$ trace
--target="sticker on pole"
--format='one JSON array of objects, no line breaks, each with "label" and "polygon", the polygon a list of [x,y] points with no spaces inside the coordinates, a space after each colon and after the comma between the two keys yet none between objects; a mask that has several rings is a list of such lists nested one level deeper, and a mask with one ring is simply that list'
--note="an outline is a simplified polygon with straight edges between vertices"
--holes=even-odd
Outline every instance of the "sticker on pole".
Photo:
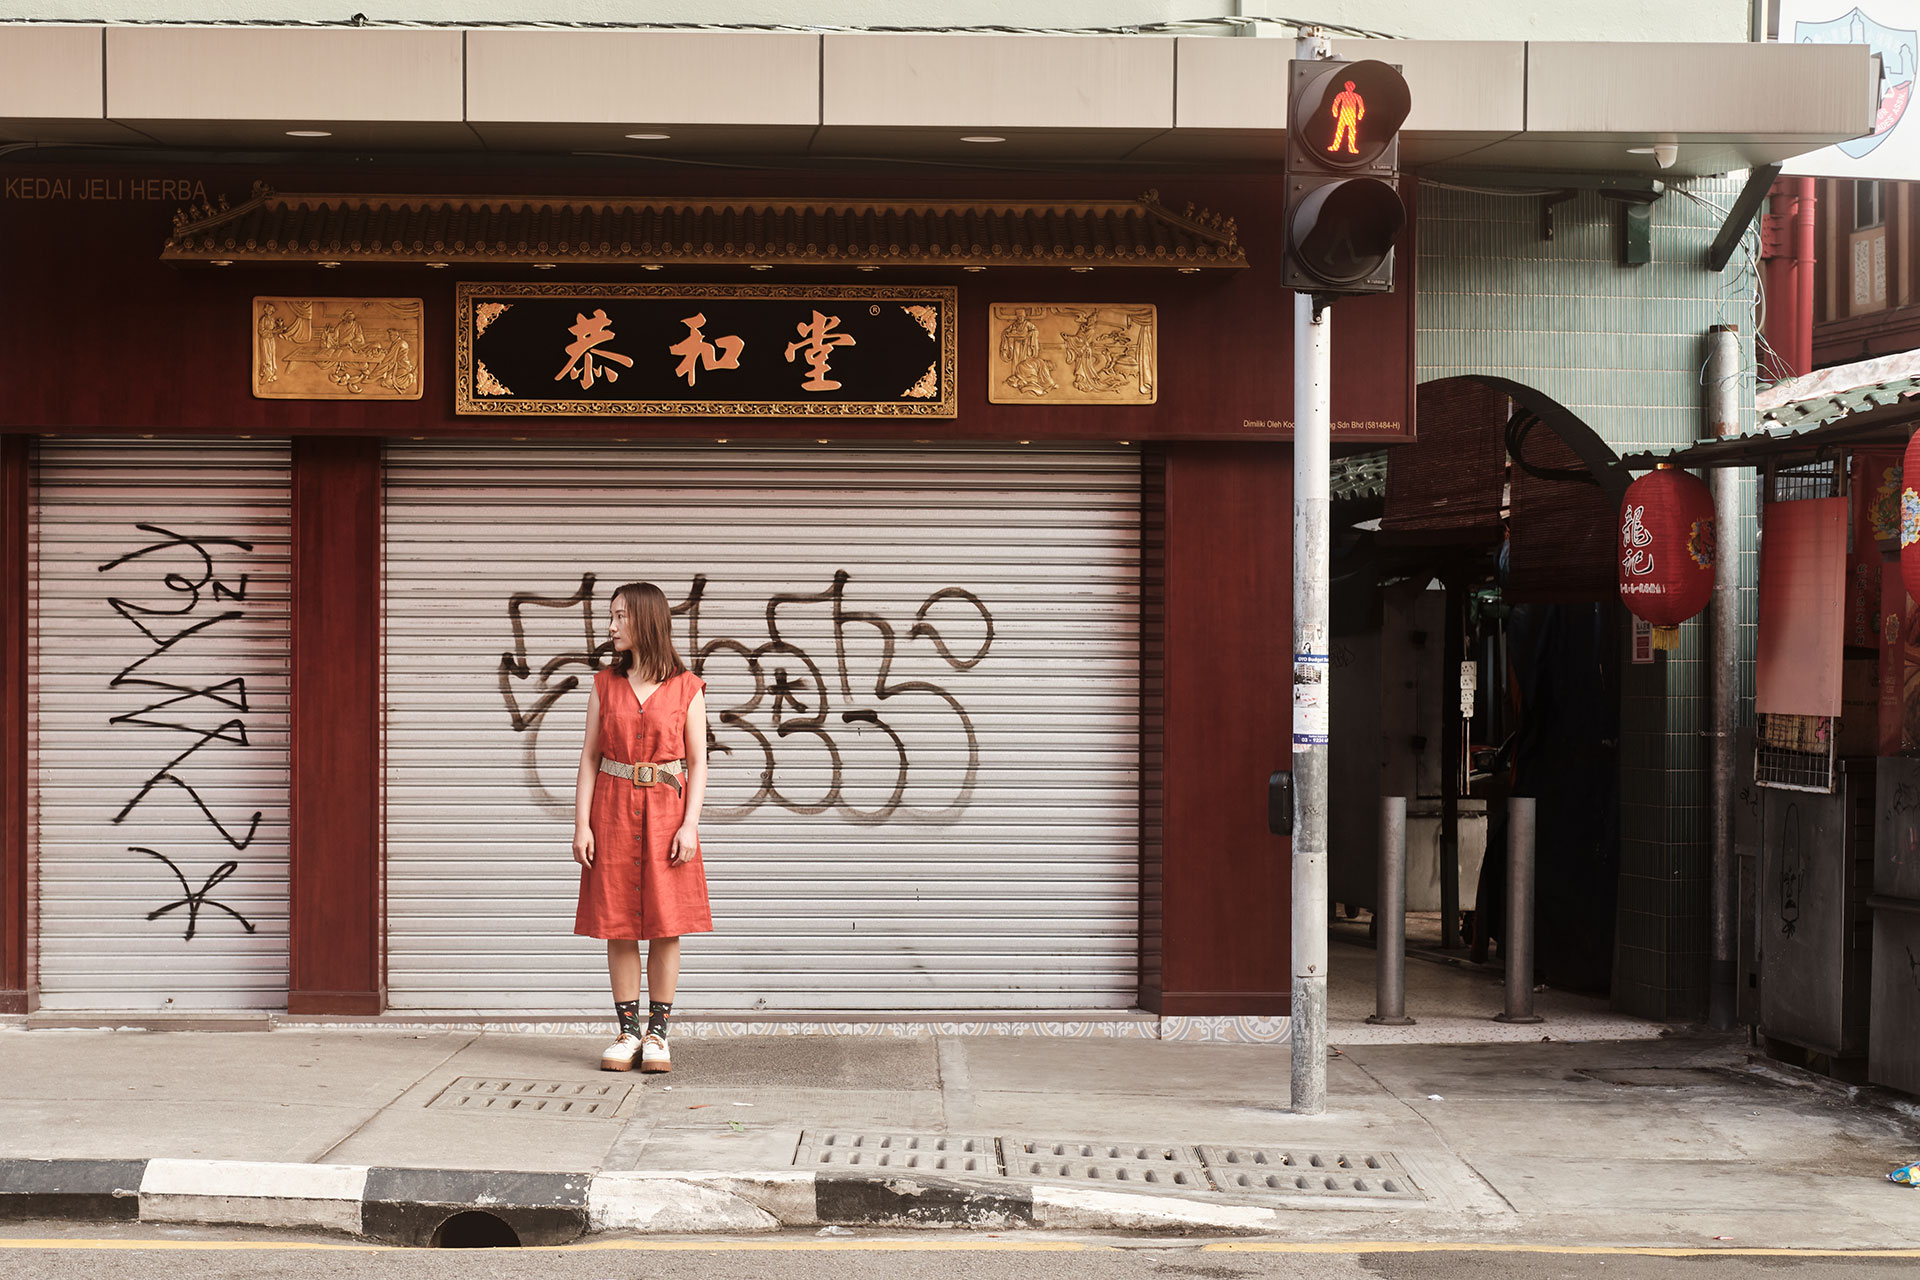
[{"label": "sticker on pole", "polygon": [[1329,717],[1327,696],[1328,690],[1329,657],[1325,654],[1298,654],[1294,656],[1293,679],[1293,743],[1297,746],[1324,746],[1328,743]]}]

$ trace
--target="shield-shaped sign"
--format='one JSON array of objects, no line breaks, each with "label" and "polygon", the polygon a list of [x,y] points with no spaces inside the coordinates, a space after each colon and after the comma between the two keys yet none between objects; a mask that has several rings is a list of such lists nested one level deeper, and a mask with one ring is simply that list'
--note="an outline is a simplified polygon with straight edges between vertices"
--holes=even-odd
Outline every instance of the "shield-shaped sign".
[{"label": "shield-shaped sign", "polygon": [[1891,133],[1903,117],[1914,90],[1916,69],[1920,64],[1920,34],[1911,29],[1900,29],[1880,23],[1858,6],[1838,17],[1823,21],[1795,21],[1794,40],[1799,43],[1829,43],[1866,44],[1882,59],[1883,77],[1874,133],[1837,145],[1844,154],[1857,159],[1876,149]]}]

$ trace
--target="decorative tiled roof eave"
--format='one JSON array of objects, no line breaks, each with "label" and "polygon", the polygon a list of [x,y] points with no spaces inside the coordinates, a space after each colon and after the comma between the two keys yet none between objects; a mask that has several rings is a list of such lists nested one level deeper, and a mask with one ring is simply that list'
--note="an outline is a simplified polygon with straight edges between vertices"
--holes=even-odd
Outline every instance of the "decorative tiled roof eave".
[{"label": "decorative tiled roof eave", "polygon": [[1183,214],[1168,210],[1151,190],[1137,200],[1040,202],[712,201],[278,194],[262,184],[238,207],[197,207],[179,212],[161,260],[182,265],[338,263],[540,265],[776,265],[1238,268],[1249,266],[1233,219],[1189,206]]}]

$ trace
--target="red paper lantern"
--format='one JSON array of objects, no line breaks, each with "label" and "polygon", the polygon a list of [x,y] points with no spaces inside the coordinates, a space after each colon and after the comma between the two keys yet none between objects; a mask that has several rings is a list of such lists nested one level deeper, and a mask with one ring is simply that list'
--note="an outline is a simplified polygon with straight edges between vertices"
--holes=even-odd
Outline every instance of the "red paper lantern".
[{"label": "red paper lantern", "polygon": [[1916,484],[1920,484],[1920,432],[1910,439],[1903,458],[1902,481],[1899,516],[1900,561],[1902,578],[1909,597],[1920,600],[1920,492],[1916,492]]},{"label": "red paper lantern", "polygon": [[1711,600],[1715,574],[1716,534],[1712,495],[1705,482],[1688,473],[1664,466],[1635,480],[1628,490],[1621,509],[1619,590],[1625,605],[1637,617],[1653,624],[1655,648],[1673,649],[1679,624],[1701,612]]}]

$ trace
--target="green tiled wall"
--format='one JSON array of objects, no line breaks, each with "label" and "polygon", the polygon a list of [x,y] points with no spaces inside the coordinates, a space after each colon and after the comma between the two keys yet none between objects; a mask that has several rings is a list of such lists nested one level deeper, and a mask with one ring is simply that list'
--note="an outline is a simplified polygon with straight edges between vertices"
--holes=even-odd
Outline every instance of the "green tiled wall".
[{"label": "green tiled wall", "polygon": [[[1744,370],[1753,370],[1753,234],[1724,272],[1709,272],[1703,258],[1742,182],[1740,178],[1691,179],[1652,206],[1653,262],[1636,268],[1619,265],[1619,206],[1591,192],[1554,208],[1551,240],[1543,236],[1541,198],[1420,186],[1418,293],[1421,380],[1475,373],[1500,375],[1538,388],[1578,414],[1618,453],[1683,445],[1702,433],[1704,334],[1716,323],[1739,326]],[[1622,664],[1621,863],[1614,983],[1615,1006],[1650,1017],[1693,1017],[1705,1010],[1709,932],[1706,634],[1703,617],[1681,628],[1680,647],[1649,665]],[[1743,486],[1742,529],[1723,543],[1741,554],[1742,626],[1741,715],[1750,719],[1756,566],[1753,550],[1753,484]],[[1753,380],[1742,382],[1743,429],[1752,426]]]}]

